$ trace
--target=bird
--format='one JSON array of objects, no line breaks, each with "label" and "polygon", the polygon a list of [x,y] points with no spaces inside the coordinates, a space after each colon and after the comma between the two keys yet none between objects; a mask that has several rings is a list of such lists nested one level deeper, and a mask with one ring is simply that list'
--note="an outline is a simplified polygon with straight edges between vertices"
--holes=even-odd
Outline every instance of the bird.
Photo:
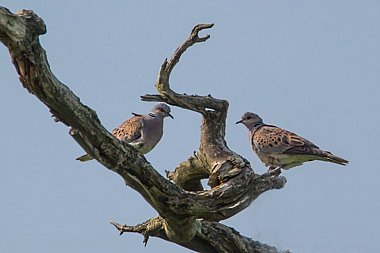
[{"label": "bird", "polygon": [[[134,115],[119,126],[112,131],[112,135],[113,135],[118,139],[133,146],[138,149],[140,153],[145,154],[151,151],[157,144],[160,140],[163,134],[163,121],[165,117],[169,117],[174,118],[170,113],[171,111],[169,106],[163,103],[159,103],[152,108],[151,112],[146,115],[131,113]],[[83,162],[88,161],[94,159],[91,155],[85,154],[75,159]]]},{"label": "bird", "polygon": [[342,165],[347,165],[350,161],[334,155],[331,152],[322,150],[312,142],[294,133],[273,125],[264,124],[261,117],[254,113],[250,112],[246,112],[236,124],[241,123],[246,126],[249,131],[249,138],[252,148],[264,165],[268,167],[268,171],[272,171],[280,169],[285,169],[286,170],[301,165],[305,162],[316,160],[330,162]]}]

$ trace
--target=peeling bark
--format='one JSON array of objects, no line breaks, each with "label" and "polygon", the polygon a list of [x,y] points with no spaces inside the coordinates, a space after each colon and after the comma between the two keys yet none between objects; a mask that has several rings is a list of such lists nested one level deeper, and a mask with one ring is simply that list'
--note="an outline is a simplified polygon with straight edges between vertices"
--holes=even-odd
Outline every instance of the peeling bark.
[{"label": "peeling bark", "polygon": [[[235,215],[244,209],[263,192],[284,187],[286,179],[273,173],[255,174],[248,161],[228,148],[224,138],[228,106],[228,101],[214,98],[210,95],[202,96],[179,94],[172,90],[169,84],[170,74],[184,52],[194,44],[206,41],[210,36],[198,37],[200,31],[211,28],[214,24],[203,24],[195,26],[187,40],[179,46],[170,59],[163,62],[156,82],[157,94],[141,96],[143,101],[160,101],[202,114],[201,142],[198,151],[186,161],[179,164],[174,172],[167,172],[168,180],[161,176],[139,152],[131,146],[116,139],[103,127],[95,111],[81,103],[79,98],[65,85],[58,80],[51,71],[47,59],[46,53],[39,43],[39,36],[46,33],[46,27],[42,19],[31,10],[23,10],[15,14],[0,6],[0,41],[8,48],[21,82],[25,88],[47,106],[55,118],[70,127],[70,134],[83,149],[106,167],[122,176],[126,184],[138,192],[159,213],[159,217],[151,219],[137,226],[129,226],[113,223],[120,232],[137,232],[144,235],[146,243],[149,236],[155,236],[199,252],[280,252],[275,248],[258,242],[241,235],[233,229],[219,223],[219,222]],[[204,191],[199,181],[208,177],[211,190]]]}]

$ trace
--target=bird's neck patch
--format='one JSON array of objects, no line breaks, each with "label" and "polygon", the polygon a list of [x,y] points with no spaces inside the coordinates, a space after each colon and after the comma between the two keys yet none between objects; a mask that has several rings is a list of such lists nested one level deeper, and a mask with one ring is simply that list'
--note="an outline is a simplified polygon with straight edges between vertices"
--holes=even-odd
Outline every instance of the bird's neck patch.
[{"label": "bird's neck patch", "polygon": [[262,122],[258,122],[254,124],[253,124],[251,128],[249,129],[253,131],[255,130],[265,124]]}]

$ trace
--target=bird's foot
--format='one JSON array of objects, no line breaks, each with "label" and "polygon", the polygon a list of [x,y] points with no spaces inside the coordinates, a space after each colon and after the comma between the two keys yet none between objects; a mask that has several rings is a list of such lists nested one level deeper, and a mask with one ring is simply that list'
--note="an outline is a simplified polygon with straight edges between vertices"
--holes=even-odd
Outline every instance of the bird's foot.
[{"label": "bird's foot", "polygon": [[274,176],[279,176],[281,173],[281,168],[279,167],[270,166],[268,169],[267,173],[268,173]]}]

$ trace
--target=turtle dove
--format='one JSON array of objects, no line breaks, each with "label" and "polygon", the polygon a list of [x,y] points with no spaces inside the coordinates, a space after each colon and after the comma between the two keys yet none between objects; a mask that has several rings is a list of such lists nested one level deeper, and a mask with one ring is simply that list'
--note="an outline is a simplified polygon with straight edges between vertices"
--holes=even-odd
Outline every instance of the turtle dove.
[{"label": "turtle dove", "polygon": [[241,123],[247,127],[249,131],[249,138],[252,148],[264,164],[269,167],[269,170],[274,170],[278,168],[287,169],[301,165],[305,162],[316,160],[326,161],[342,165],[346,165],[349,161],[334,155],[328,151],[324,151],[314,144],[306,139],[296,134],[281,128],[263,123],[263,121],[257,114],[250,112],[246,112],[236,124]]},{"label": "turtle dove", "polygon": [[[130,118],[123,123],[112,131],[112,134],[121,141],[123,141],[135,147],[143,154],[150,152],[156,145],[160,140],[163,134],[163,121],[165,117],[173,117],[170,113],[170,107],[164,103],[160,103],[155,105],[149,114],[143,115],[132,113],[134,116]],[[87,154],[75,159],[83,162],[94,159],[88,154]]]}]

